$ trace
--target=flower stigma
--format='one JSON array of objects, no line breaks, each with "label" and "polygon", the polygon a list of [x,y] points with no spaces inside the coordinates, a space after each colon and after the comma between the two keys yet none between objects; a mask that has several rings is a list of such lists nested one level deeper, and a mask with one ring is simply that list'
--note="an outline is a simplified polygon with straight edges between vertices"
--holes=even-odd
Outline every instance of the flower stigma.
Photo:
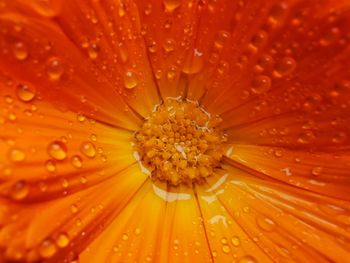
[{"label": "flower stigma", "polygon": [[207,112],[196,102],[180,98],[167,98],[160,104],[156,106],[154,112],[145,121],[139,131],[135,133],[135,147],[141,162],[150,171],[150,175],[153,180],[165,182],[172,186],[184,185],[201,184],[221,166],[221,159],[224,153],[224,142],[227,140],[225,134],[219,128],[219,124],[223,121],[217,116],[213,116]]}]

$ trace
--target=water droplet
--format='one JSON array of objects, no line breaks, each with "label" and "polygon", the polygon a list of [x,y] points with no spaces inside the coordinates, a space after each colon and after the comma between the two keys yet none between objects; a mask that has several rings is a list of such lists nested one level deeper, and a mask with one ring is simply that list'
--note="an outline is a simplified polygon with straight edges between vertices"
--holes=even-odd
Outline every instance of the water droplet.
[{"label": "water droplet", "polygon": [[129,239],[127,238],[129,238],[127,234],[123,234],[122,237],[122,239],[125,241]]},{"label": "water droplet", "polygon": [[33,100],[35,96],[35,92],[33,88],[32,88],[27,85],[19,84],[16,89],[16,93],[19,99],[23,101],[24,102],[28,102]]},{"label": "water droplet", "polygon": [[170,52],[174,50],[175,48],[175,41],[172,39],[166,39],[163,45],[163,47],[166,52]]},{"label": "water droplet", "polygon": [[56,170],[56,165],[54,161],[50,160],[48,160],[47,162],[46,160],[45,166],[48,172],[55,172]]},{"label": "water droplet", "polygon": [[82,166],[82,160],[80,156],[78,155],[74,155],[71,159],[71,164],[76,168],[81,168]]},{"label": "water droplet", "polygon": [[188,57],[183,66],[182,71],[187,74],[195,74],[201,71],[203,67],[203,53],[199,51],[196,49],[194,49],[194,52],[192,56],[188,56]]},{"label": "water droplet", "polygon": [[67,148],[65,144],[63,142],[59,141],[54,141],[48,145],[47,151],[50,156],[55,159],[60,161],[66,159],[67,155]]},{"label": "water droplet", "polygon": [[152,4],[148,3],[150,4],[147,4],[144,10],[145,15],[150,15],[152,11]]},{"label": "water droplet", "polygon": [[13,45],[13,53],[16,59],[22,61],[26,59],[27,59],[29,52],[28,54],[28,49],[26,45],[22,42],[18,42]]},{"label": "water droplet", "polygon": [[128,51],[124,43],[120,43],[119,46],[119,52],[120,58],[123,63],[126,63],[128,60],[129,56]]},{"label": "water droplet", "polygon": [[230,247],[228,245],[224,245],[223,247],[222,245],[222,249],[224,253],[229,253],[230,251]]},{"label": "water droplet", "polygon": [[265,231],[270,232],[274,230],[276,225],[275,225],[274,221],[273,221],[270,219],[262,216],[258,216],[256,220],[257,224],[261,229]]},{"label": "water droplet", "polygon": [[237,247],[240,245],[240,241],[239,237],[235,236],[233,236],[231,240],[232,244]]},{"label": "water droplet", "polygon": [[174,11],[177,8],[181,5],[181,0],[163,0],[164,5],[165,9],[165,11],[170,12]]},{"label": "water droplet", "polygon": [[315,167],[314,167],[311,172],[313,174],[311,175],[318,176],[322,173],[323,168],[319,166]]},{"label": "water droplet", "polygon": [[285,57],[278,62],[273,73],[275,77],[280,77],[285,76],[290,74],[295,70],[296,66],[296,62],[293,58],[289,57]]},{"label": "water droplet", "polygon": [[82,114],[78,114],[77,116],[77,120],[80,122],[84,122],[86,119],[86,117]]},{"label": "water droplet", "polygon": [[26,155],[25,154],[22,150],[17,148],[14,148],[10,150],[8,154],[9,158],[12,162],[21,162],[25,159]]},{"label": "water droplet", "polygon": [[258,75],[260,76],[256,76],[252,81],[251,85],[251,91],[256,94],[261,94],[269,90],[271,86],[271,80],[268,76],[262,75]]},{"label": "water droplet", "polygon": [[262,55],[257,61],[256,69],[260,72],[264,70],[272,67],[274,62],[273,58],[271,56],[267,55]]},{"label": "water droplet", "polygon": [[71,211],[74,215],[75,214],[78,212],[78,207],[74,204],[72,205],[71,206]]},{"label": "water droplet", "polygon": [[96,148],[94,144],[90,142],[84,142],[81,144],[81,148],[80,148],[82,153],[86,156],[90,158],[94,158],[96,155]]},{"label": "water droplet", "polygon": [[29,190],[28,186],[26,182],[27,181],[21,180],[19,181],[18,181],[12,186],[11,193],[11,197],[15,200],[21,200],[28,196]]},{"label": "water droplet", "polygon": [[50,58],[47,63],[47,68],[46,68],[49,79],[53,81],[57,81],[60,80],[64,72],[64,69],[63,64],[61,59],[54,57],[52,58]]},{"label": "water droplet", "polygon": [[275,24],[279,22],[283,17],[286,12],[287,8],[287,7],[286,3],[282,2],[275,4],[271,9],[269,18],[269,22],[272,24]]},{"label": "water droplet", "polygon": [[230,37],[230,33],[226,31],[220,31],[218,34],[218,36],[214,42],[214,44],[215,48],[220,49],[222,49],[227,41]]},{"label": "water droplet", "polygon": [[253,36],[250,43],[252,48],[255,50],[257,49],[265,43],[268,37],[267,33],[264,31],[260,31],[254,35]]},{"label": "water droplet", "polygon": [[176,74],[176,67],[172,66],[167,72],[167,79],[169,80],[173,80],[175,78]]},{"label": "water droplet", "polygon": [[93,60],[97,59],[100,49],[100,48],[97,44],[93,43],[89,45],[88,52],[89,58]]},{"label": "water droplet", "polygon": [[136,228],[134,232],[135,232],[135,235],[139,235],[141,232],[140,228]]},{"label": "water droplet", "polygon": [[133,88],[137,87],[138,83],[138,81],[137,77],[135,73],[131,71],[127,71],[124,77],[124,84],[125,88],[129,89],[133,89]]},{"label": "water droplet", "polygon": [[237,262],[240,263],[257,263],[257,261],[253,256],[247,255],[243,257]]},{"label": "water droplet", "polygon": [[56,246],[52,240],[48,239],[45,239],[41,244],[39,248],[39,254],[44,258],[51,258],[57,251],[57,250]]},{"label": "water droplet", "polygon": [[57,236],[56,243],[56,245],[61,248],[67,247],[70,241],[68,235],[66,233],[62,232]]}]

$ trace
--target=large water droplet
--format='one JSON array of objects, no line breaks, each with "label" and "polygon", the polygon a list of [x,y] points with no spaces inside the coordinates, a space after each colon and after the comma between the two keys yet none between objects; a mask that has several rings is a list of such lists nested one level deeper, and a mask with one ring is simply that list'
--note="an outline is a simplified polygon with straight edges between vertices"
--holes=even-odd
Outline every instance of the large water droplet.
[{"label": "large water droplet", "polygon": [[271,80],[268,76],[264,75],[258,75],[260,76],[256,76],[252,81],[251,86],[251,91],[256,94],[260,94],[265,92],[269,90],[271,86]]},{"label": "large water droplet", "polygon": [[280,60],[277,64],[273,73],[275,77],[280,77],[285,76],[290,74],[295,70],[296,66],[296,62],[293,58],[289,57],[284,57],[284,58]]},{"label": "large water droplet", "polygon": [[49,155],[53,158],[57,160],[62,160],[66,159],[67,155],[67,148],[65,144],[63,142],[59,141],[52,141],[48,146],[47,151]]},{"label": "large water droplet", "polygon": [[55,81],[56,81],[60,80],[64,72],[64,68],[63,65],[62,60],[56,57],[53,57],[49,59],[47,63],[47,69],[46,67],[47,74],[50,80]]},{"label": "large water droplet", "polygon": [[29,189],[26,181],[22,180],[19,180],[21,181],[17,181],[12,187],[11,192],[11,197],[15,200],[21,200],[28,196],[29,190]]},{"label": "large water droplet", "polygon": [[16,89],[16,93],[19,99],[23,101],[24,102],[28,102],[32,101],[35,97],[35,90],[27,85],[19,84]]},{"label": "large water droplet", "polygon": [[26,59],[27,59],[29,52],[28,54],[28,49],[26,45],[22,42],[18,42],[13,45],[13,53],[16,59],[22,61]]},{"label": "large water droplet", "polygon": [[39,254],[44,258],[51,258],[57,251],[56,245],[54,244],[52,240],[48,239],[42,242],[39,247]]},{"label": "large water droplet", "polygon": [[196,49],[194,49],[194,52],[192,56],[188,56],[188,57],[183,66],[182,71],[187,74],[195,74],[201,71],[203,67],[203,53],[199,51]]},{"label": "large water droplet", "polygon": [[96,148],[94,144],[90,142],[84,142],[81,144],[81,148],[80,148],[82,153],[86,156],[90,158],[94,158],[96,155]]},{"label": "large water droplet", "polygon": [[181,5],[181,0],[163,0],[164,5],[165,9],[167,12],[171,12],[177,8]]},{"label": "large water droplet", "polygon": [[88,52],[89,58],[93,60],[97,59],[100,49],[100,48],[97,44],[93,43],[89,45]]},{"label": "large water droplet", "polygon": [[61,248],[67,247],[70,241],[68,235],[65,233],[64,232],[60,233],[57,237],[56,241],[56,245]]},{"label": "large water droplet", "polygon": [[274,222],[270,219],[262,216],[258,216],[256,220],[258,227],[265,231],[270,232],[274,230],[276,226]]},{"label": "large water droplet", "polygon": [[125,74],[124,79],[124,84],[125,88],[129,89],[133,89],[133,88],[137,87],[138,83],[138,80],[136,74],[133,72],[128,70]]},{"label": "large water droplet", "polygon": [[13,148],[12,150],[11,148],[8,154],[8,158],[9,156],[10,161],[15,162],[21,162],[25,159],[26,155],[25,154],[22,150],[17,148]]},{"label": "large water droplet", "polygon": [[163,47],[166,52],[170,52],[174,50],[175,48],[175,41],[172,39],[166,39],[163,45]]},{"label": "large water droplet", "polygon": [[82,166],[82,160],[80,156],[78,155],[74,155],[71,159],[71,164],[76,168],[81,168]]},{"label": "large water droplet", "polygon": [[231,240],[232,244],[237,247],[240,245],[240,241],[239,237],[235,236],[233,236]]}]

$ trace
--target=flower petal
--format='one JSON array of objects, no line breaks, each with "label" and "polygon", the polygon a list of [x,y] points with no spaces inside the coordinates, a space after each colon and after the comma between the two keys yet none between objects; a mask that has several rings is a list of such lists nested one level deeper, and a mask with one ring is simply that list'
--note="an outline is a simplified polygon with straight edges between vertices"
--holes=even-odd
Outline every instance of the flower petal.
[{"label": "flower petal", "polygon": [[[39,259],[49,259],[53,262],[57,262],[58,259],[74,260],[79,254],[113,219],[127,204],[139,187],[141,187],[147,177],[139,172],[137,164],[116,175],[105,182],[60,199],[31,205],[15,204],[1,199],[1,205],[3,214],[1,225],[3,226],[0,232],[0,247],[5,250],[5,254],[8,259],[35,261]],[[50,224],[47,222],[55,222]]]},{"label": "flower petal", "polygon": [[2,51],[2,58],[0,62],[0,67],[4,75],[14,79],[15,85],[24,84],[33,86],[43,100],[63,109],[67,109],[82,113],[108,123],[131,129],[137,129],[138,118],[131,113],[129,108],[122,100],[119,94],[105,77],[99,71],[64,34],[54,21],[48,19],[31,17],[9,12],[0,12],[0,23],[3,29],[0,35],[0,47]]},{"label": "flower petal", "polygon": [[250,177],[251,175],[236,169],[230,169],[230,182],[225,185],[223,194],[218,197],[226,209],[235,214],[235,219],[246,231],[257,245],[269,253],[273,259],[300,261],[309,261],[326,262],[330,261],[341,262],[343,258],[349,258],[349,249],[345,244],[350,236],[346,230],[348,226],[350,203],[310,192],[286,185]]},{"label": "flower petal", "polygon": [[95,1],[65,0],[62,6],[62,10],[57,17],[58,24],[62,30],[81,52],[87,57],[97,70],[97,78],[101,77],[106,78],[114,91],[119,94],[129,107],[142,116],[147,117],[153,109],[154,106],[160,102],[147,55],[144,40],[143,42],[141,23],[138,16],[138,10],[134,2],[130,0],[111,0]]},{"label": "flower petal", "polygon": [[278,182],[298,188],[304,189],[308,191],[343,200],[350,200],[348,193],[350,183],[347,170],[350,164],[350,157],[348,152],[312,152],[291,150],[275,147],[249,146],[242,145],[233,146],[232,153],[228,156],[232,159],[227,159],[228,163],[245,171],[252,173],[252,176],[259,177],[272,182]]},{"label": "flower petal", "polygon": [[[1,179],[0,195],[16,200],[22,200],[27,202],[42,201],[67,195],[93,185],[108,178],[123,169],[135,163],[132,147],[130,143],[133,137],[133,133],[129,131],[112,127],[89,118],[82,114],[78,114],[67,111],[61,111],[44,102],[39,100],[39,94],[30,86],[21,85],[16,87],[6,87],[1,86],[0,91],[0,147],[0,151],[2,158],[0,162]],[[21,189],[25,189],[24,193]]]},{"label": "flower petal", "polygon": [[158,243],[160,235],[159,231],[163,221],[166,202],[154,194],[153,189],[153,183],[149,179],[139,190],[126,206],[113,220],[112,224],[108,226],[98,238],[94,240],[84,252],[80,255],[79,260],[82,262],[94,262],[98,261],[107,262],[118,262],[127,260],[134,261],[140,260],[147,261],[152,261],[159,252]]}]

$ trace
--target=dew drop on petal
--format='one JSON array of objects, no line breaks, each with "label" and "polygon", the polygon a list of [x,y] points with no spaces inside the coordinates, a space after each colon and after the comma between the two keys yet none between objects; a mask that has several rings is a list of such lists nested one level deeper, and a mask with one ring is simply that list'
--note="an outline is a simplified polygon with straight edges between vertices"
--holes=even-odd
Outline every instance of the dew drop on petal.
[{"label": "dew drop on petal", "polygon": [[240,238],[236,236],[233,236],[231,240],[232,244],[237,247],[240,245]]},{"label": "dew drop on petal", "polygon": [[55,81],[56,81],[60,80],[64,72],[64,68],[63,65],[62,60],[56,57],[53,57],[48,60],[46,70],[48,76],[50,80]]},{"label": "dew drop on petal", "polygon": [[175,48],[175,41],[172,39],[166,39],[163,45],[163,47],[166,52],[170,52],[174,50]]},{"label": "dew drop on petal", "polygon": [[27,85],[19,84],[16,89],[16,93],[18,98],[22,101],[24,102],[28,102],[32,101],[35,97],[36,94],[35,93],[34,89],[30,87]]},{"label": "dew drop on petal", "polygon": [[129,238],[127,234],[123,234],[122,237],[123,240],[125,241],[129,239]]},{"label": "dew drop on petal", "polygon": [[15,162],[21,162],[25,159],[26,155],[25,154],[22,150],[17,148],[13,148],[12,150],[11,148],[8,154],[8,158],[9,156],[10,161]]},{"label": "dew drop on petal", "polygon": [[89,58],[93,60],[97,59],[100,49],[100,48],[97,44],[93,43],[89,45],[88,52]]},{"label": "dew drop on petal", "polygon": [[125,88],[129,89],[133,89],[133,88],[137,87],[138,83],[138,81],[137,77],[135,73],[131,71],[127,71],[125,74],[124,79],[124,84]]},{"label": "dew drop on petal", "polygon": [[273,73],[275,77],[280,77],[285,76],[290,74],[295,70],[296,66],[296,62],[293,58],[289,57],[284,57],[278,62]]},{"label": "dew drop on petal", "polygon": [[267,232],[270,232],[274,230],[276,225],[275,226],[275,222],[268,218],[262,216],[258,216],[256,220],[256,222],[259,228]]},{"label": "dew drop on petal", "polygon": [[323,167],[317,166],[315,167],[311,170],[312,175],[317,176],[319,176],[321,174],[323,169],[321,168]]},{"label": "dew drop on petal", "polygon": [[41,257],[46,258],[51,258],[57,251],[56,245],[55,245],[53,241],[49,239],[46,239],[40,244],[39,249],[39,253]]},{"label": "dew drop on petal", "polygon": [[199,51],[196,49],[194,49],[194,52],[192,56],[188,56],[188,57],[183,66],[182,71],[187,74],[195,74],[201,71],[203,67],[204,62],[203,61],[203,53]]},{"label": "dew drop on petal", "polygon": [[16,59],[22,61],[26,59],[27,59],[29,53],[28,50],[27,46],[22,42],[16,42],[13,46],[13,53]]},{"label": "dew drop on petal", "polygon": [[96,156],[96,148],[94,144],[90,142],[87,141],[82,143],[80,149],[81,151],[86,157],[93,158]]},{"label": "dew drop on petal", "polygon": [[45,166],[48,172],[55,172],[56,170],[56,165],[54,161],[50,160],[48,160],[47,162],[46,160]]},{"label": "dew drop on petal", "polygon": [[26,181],[22,180],[19,180],[21,181],[17,181],[12,187],[11,192],[11,197],[15,200],[21,200],[28,196],[29,190],[29,189]]},{"label": "dew drop on petal", "polygon": [[268,76],[264,75],[260,75],[258,76],[254,77],[251,83],[251,91],[256,94],[260,94],[265,92],[269,90],[271,86],[271,80]]},{"label": "dew drop on petal", "polygon": [[223,247],[222,245],[222,249],[224,253],[229,253],[230,251],[230,247],[228,245],[224,245]]},{"label": "dew drop on petal", "polygon": [[227,41],[230,37],[230,33],[226,31],[223,30],[219,32],[217,37],[215,41],[214,42],[214,47],[217,49],[222,49]]},{"label": "dew drop on petal", "polygon": [[82,160],[80,156],[78,155],[74,155],[71,159],[71,164],[76,168],[81,168],[82,166]]},{"label": "dew drop on petal", "polygon": [[56,243],[56,245],[60,248],[62,248],[67,247],[70,241],[68,235],[66,233],[62,232],[57,236]]},{"label": "dew drop on petal", "polygon": [[239,259],[238,263],[257,263],[257,261],[253,256],[247,255]]},{"label": "dew drop on petal", "polygon": [[181,5],[181,0],[163,0],[164,5],[165,9],[167,12],[171,12],[177,8]]},{"label": "dew drop on petal", "polygon": [[60,161],[66,159],[67,155],[67,148],[65,144],[63,142],[59,141],[52,141],[48,146],[47,151],[50,156],[55,159]]}]

